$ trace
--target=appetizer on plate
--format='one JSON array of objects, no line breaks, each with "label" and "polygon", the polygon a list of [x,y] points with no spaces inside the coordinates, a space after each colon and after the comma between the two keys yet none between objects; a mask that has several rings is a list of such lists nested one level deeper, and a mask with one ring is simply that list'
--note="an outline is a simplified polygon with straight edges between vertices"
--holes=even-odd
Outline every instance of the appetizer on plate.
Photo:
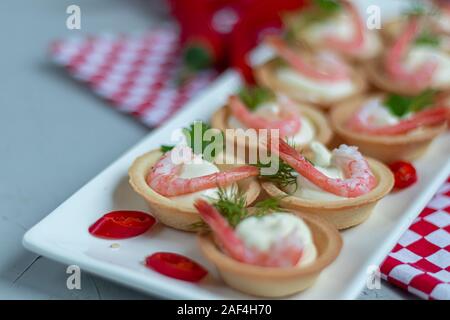
[{"label": "appetizer on plate", "polygon": [[404,95],[415,95],[426,89],[446,90],[450,90],[450,47],[444,37],[431,31],[427,26],[423,16],[413,15],[399,25],[401,27],[399,35],[394,38],[384,54],[370,63],[366,63],[366,70],[370,81],[379,88],[386,91]]},{"label": "appetizer on plate", "polygon": [[337,106],[330,114],[331,123],[337,135],[346,143],[358,146],[363,153],[387,163],[397,160],[413,160],[422,155],[436,136],[445,131],[446,121],[449,117],[450,111],[448,107],[450,103],[442,94],[432,90],[427,90],[416,96],[404,96],[393,94],[373,94],[366,96],[356,97]]},{"label": "appetizer on plate", "polygon": [[[213,234],[199,234],[199,245],[206,258],[215,265],[224,281],[231,287],[248,294],[267,297],[281,297],[299,292],[311,286],[324,268],[333,262],[338,255],[342,246],[342,240],[337,230],[330,224],[320,218],[301,213],[293,214],[286,210],[275,211],[268,214],[258,214],[258,209],[253,215],[249,215],[247,210],[229,203],[228,206],[219,206],[220,211],[214,206],[201,199],[196,201],[195,205],[199,213],[212,231]],[[229,223],[229,217],[238,215],[240,219],[235,223]]]},{"label": "appetizer on plate", "polygon": [[[255,177],[259,175],[259,169],[253,166],[238,166],[225,170],[213,161],[214,159],[204,154],[211,142],[205,143],[202,130],[198,131],[201,136],[195,135],[195,123],[189,132],[192,134],[188,140],[187,144],[180,143],[175,146],[163,146],[163,148],[151,151],[137,158],[129,169],[130,183],[134,190],[144,198],[155,216],[161,223],[177,229],[188,231],[196,231],[196,224],[201,220],[194,207],[194,199],[201,198],[210,201],[218,197],[219,188],[224,188],[237,186],[238,190],[243,193],[247,205],[251,204],[258,196],[260,191],[260,186]],[[196,151],[195,144],[196,139],[201,149]]]},{"label": "appetizer on plate", "polygon": [[[260,129],[274,129],[278,130],[281,137],[286,138],[300,148],[307,146],[311,141],[316,140],[326,145],[330,140],[333,135],[326,117],[319,111],[303,103],[295,102],[282,95],[277,95],[269,89],[255,86],[243,88],[239,94],[230,97],[227,105],[215,112],[211,120],[212,126],[225,132],[225,138],[231,140],[239,147],[257,150],[258,146],[258,138],[250,138],[246,129],[255,129],[258,134]],[[242,130],[227,130],[228,129],[244,129]]]},{"label": "appetizer on plate", "polygon": [[358,70],[353,68],[344,60],[336,54],[329,51],[310,51],[303,47],[300,51],[300,46],[290,46],[282,39],[278,37],[272,36],[265,39],[267,44],[275,50],[277,57],[254,68],[255,77],[258,83],[271,89],[276,92],[281,93],[296,101],[308,103],[324,108],[329,108],[335,103],[356,95],[366,90],[366,82],[364,74]]},{"label": "appetizer on plate", "polygon": [[280,198],[280,206],[302,212],[315,214],[324,218],[335,225],[339,229],[345,229],[361,223],[368,218],[378,201],[390,192],[394,183],[393,175],[387,167],[376,160],[364,158],[356,147],[350,147],[346,145],[342,145],[330,153],[324,146],[316,142],[311,143],[313,155],[309,160],[284,141],[280,139],[278,147],[269,146],[273,152],[280,157],[279,171],[272,175],[263,176],[262,187],[270,196]]},{"label": "appetizer on plate", "polygon": [[379,35],[376,30],[369,30],[355,5],[349,1],[327,0],[315,0],[310,3],[309,7],[297,13],[287,15],[285,21],[285,26],[292,37],[296,40],[301,42],[314,49],[326,49],[335,52],[353,59],[362,60],[372,58],[379,54],[382,48],[382,42]]}]

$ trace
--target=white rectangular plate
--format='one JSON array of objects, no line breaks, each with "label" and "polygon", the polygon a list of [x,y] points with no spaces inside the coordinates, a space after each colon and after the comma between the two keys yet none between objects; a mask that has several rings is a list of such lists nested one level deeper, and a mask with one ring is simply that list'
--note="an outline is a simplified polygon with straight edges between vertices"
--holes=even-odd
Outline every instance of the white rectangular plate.
[{"label": "white rectangular plate", "polygon": [[[200,97],[196,98],[166,124],[153,132],[87,184],[44,219],[25,234],[23,242],[26,248],[39,254],[64,263],[79,265],[81,269],[161,297],[193,299],[228,299],[253,298],[228,288],[219,278],[214,268],[201,256],[193,234],[177,231],[159,225],[143,235],[132,239],[116,241],[105,240],[92,237],[88,232],[88,227],[104,213],[112,210],[123,209],[148,210],[142,199],[134,193],[128,183],[127,169],[137,156],[168,142],[174,129],[183,127],[195,120],[208,120],[212,113],[224,103],[227,96],[239,87],[240,79],[234,72],[227,72],[220,78]],[[381,201],[368,221],[359,226],[343,232],[344,244],[343,249],[337,260],[323,272],[314,286],[304,292],[290,297],[294,299],[351,299],[357,297],[365,282],[367,268],[372,265],[379,265],[400,236],[411,223],[450,173],[450,134],[446,133],[434,142],[425,156],[415,163],[419,176],[419,182],[409,189],[388,196]],[[143,263],[145,257],[156,251],[168,251],[181,253],[198,261],[208,268],[210,275],[199,284],[193,284],[165,277],[145,267]],[[120,249],[110,249],[111,243],[120,243]]]}]

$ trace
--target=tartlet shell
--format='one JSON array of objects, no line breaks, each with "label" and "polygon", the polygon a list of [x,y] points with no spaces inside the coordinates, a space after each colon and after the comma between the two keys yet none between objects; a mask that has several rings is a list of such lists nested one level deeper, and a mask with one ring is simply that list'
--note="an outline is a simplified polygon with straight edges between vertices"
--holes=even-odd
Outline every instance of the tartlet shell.
[{"label": "tartlet shell", "polygon": [[360,151],[365,155],[375,158],[386,163],[389,163],[398,160],[404,160],[411,161],[421,156],[427,149],[430,144],[437,136],[445,131],[446,127],[445,123],[435,126],[428,126],[413,134],[387,135],[371,135],[353,131],[347,128],[346,123],[348,120],[365,101],[373,97],[377,97],[376,94],[371,96],[361,96],[350,99],[338,105],[330,114],[330,120],[334,131],[345,143],[358,146]]},{"label": "tartlet shell", "polygon": [[293,86],[290,86],[277,79],[275,75],[275,71],[278,66],[277,59],[273,59],[254,68],[255,77],[258,83],[271,89],[274,91],[278,91],[283,93],[295,101],[302,103],[307,103],[323,109],[328,109],[333,108],[334,104],[362,93],[367,89],[367,82],[364,73],[359,69],[355,68],[352,72],[352,79],[355,84],[355,89],[352,94],[338,99],[333,98],[315,97],[311,96],[307,91],[303,91]]},{"label": "tartlet shell", "polygon": [[228,256],[221,251],[216,244],[211,234],[201,234],[197,237],[200,248],[204,255],[211,263],[215,265],[224,281],[231,287],[247,294],[264,297],[281,297],[291,295],[304,290],[313,285],[320,273],[336,259],[342,247],[342,239],[335,227],[326,221],[318,217],[298,212],[294,213],[302,218],[311,230],[314,243],[318,251],[318,257],[312,264],[302,267],[279,268],[255,266],[239,262]]},{"label": "tartlet shell", "polygon": [[394,177],[390,170],[383,164],[376,160],[367,158],[369,165],[378,182],[376,187],[368,193],[356,198],[349,198],[344,200],[328,201],[309,200],[290,195],[271,182],[263,182],[262,187],[271,197],[281,197],[280,203],[281,207],[290,209],[319,216],[331,223],[340,230],[355,226],[363,222],[369,217],[379,200],[389,193],[393,187],[394,183]]},{"label": "tartlet shell", "polygon": [[[202,221],[198,213],[194,208],[184,207],[172,200],[159,194],[147,185],[146,178],[151,168],[163,154],[159,149],[148,152],[135,159],[129,170],[129,182],[133,189],[144,198],[150,208],[152,214],[163,224],[176,229],[193,232],[198,231],[192,226]],[[246,199],[246,205],[249,205],[256,200],[261,190],[260,185],[256,178],[249,178],[243,180],[238,183],[238,188],[242,192]],[[218,165],[219,169],[222,166]]]},{"label": "tartlet shell", "polygon": [[[321,112],[308,105],[299,104],[299,108],[304,116],[306,116],[313,124],[316,130],[316,136],[314,137],[314,141],[318,141],[327,146],[333,137],[333,132],[331,131],[329,122],[326,116]],[[231,112],[227,104],[214,113],[210,121],[213,128],[216,128],[224,132],[228,128],[228,122]],[[257,142],[247,141],[247,139],[243,145],[242,141],[225,135],[227,142],[233,143],[234,146],[246,149],[245,153],[247,157],[250,150],[253,151],[258,150],[259,146]],[[296,145],[297,149],[301,150],[308,145]]]}]

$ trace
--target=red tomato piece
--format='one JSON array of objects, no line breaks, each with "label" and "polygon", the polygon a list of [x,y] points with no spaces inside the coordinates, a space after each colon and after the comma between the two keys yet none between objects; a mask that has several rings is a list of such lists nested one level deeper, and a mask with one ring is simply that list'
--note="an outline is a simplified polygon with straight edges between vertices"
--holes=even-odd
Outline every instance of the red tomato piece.
[{"label": "red tomato piece", "polygon": [[194,261],[186,257],[179,254],[167,252],[156,252],[146,258],[146,266],[166,276],[177,279],[192,282],[197,282],[207,275],[208,271],[200,265]]},{"label": "red tomato piece", "polygon": [[89,227],[89,231],[93,236],[111,239],[123,239],[137,236],[145,232],[157,222],[154,217],[144,212],[127,210],[122,210],[120,211],[113,211],[106,214]]},{"label": "red tomato piece", "polygon": [[394,187],[398,189],[403,189],[409,187],[417,181],[417,175],[416,170],[412,164],[404,161],[398,161],[390,164],[389,167],[394,175],[395,182]]}]

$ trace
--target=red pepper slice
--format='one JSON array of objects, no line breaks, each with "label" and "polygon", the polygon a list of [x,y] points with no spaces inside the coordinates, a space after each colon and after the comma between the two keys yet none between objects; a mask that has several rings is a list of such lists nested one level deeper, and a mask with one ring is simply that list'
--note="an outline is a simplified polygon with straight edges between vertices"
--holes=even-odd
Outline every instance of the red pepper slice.
[{"label": "red pepper slice", "polygon": [[138,211],[122,210],[120,211],[113,211],[106,214],[89,227],[89,231],[93,236],[111,239],[123,239],[137,236],[145,232],[157,222],[154,217],[146,213]]},{"label": "red pepper slice", "polygon": [[177,279],[192,282],[197,282],[207,275],[208,271],[200,265],[194,261],[186,257],[179,254],[167,252],[157,252],[146,258],[146,266],[166,276]]},{"label": "red pepper slice", "polygon": [[398,161],[390,164],[389,167],[394,175],[395,182],[394,187],[398,189],[403,189],[409,187],[417,181],[417,175],[416,170],[412,164],[404,161]]}]

